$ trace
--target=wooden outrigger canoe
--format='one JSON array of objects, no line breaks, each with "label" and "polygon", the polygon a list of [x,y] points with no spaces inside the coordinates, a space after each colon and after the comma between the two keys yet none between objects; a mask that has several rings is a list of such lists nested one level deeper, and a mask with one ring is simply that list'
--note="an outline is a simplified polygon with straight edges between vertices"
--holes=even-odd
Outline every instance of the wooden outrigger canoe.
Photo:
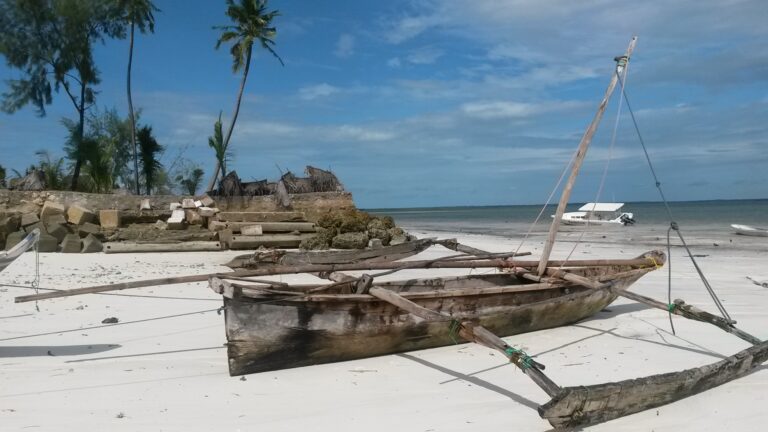
[{"label": "wooden outrigger canoe", "polygon": [[[356,277],[318,292],[318,285],[292,286],[227,280],[226,274],[211,280],[211,288],[224,297],[224,311],[230,375],[238,375],[362,358],[450,345],[461,339],[451,329],[450,321],[470,321],[502,336],[506,336],[570,324],[595,314],[613,301],[617,295],[608,288],[595,289],[563,279],[547,278],[537,281],[523,277],[539,262],[528,262],[528,268],[514,264],[514,271],[483,275],[418,279],[374,283],[361,294]],[[623,265],[619,259],[613,265],[580,267],[577,261],[562,269],[571,274],[589,278],[621,290],[665,262],[664,254],[655,250]],[[426,309],[447,315],[446,321],[428,322],[370,294],[375,287],[394,293]]]}]

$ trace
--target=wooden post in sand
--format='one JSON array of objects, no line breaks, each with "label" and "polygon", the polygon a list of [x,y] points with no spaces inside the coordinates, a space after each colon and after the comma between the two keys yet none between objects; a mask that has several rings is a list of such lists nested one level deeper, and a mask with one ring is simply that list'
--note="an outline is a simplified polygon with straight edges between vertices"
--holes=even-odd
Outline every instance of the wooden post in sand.
[{"label": "wooden post in sand", "polygon": [[579,145],[573,164],[570,176],[564,188],[552,223],[544,247],[538,268],[538,275],[541,276],[545,274],[547,264],[564,211],[568,203],[573,186],[587,152],[590,143],[593,137],[601,120],[610,98],[618,81],[618,75],[622,73],[632,53],[638,37],[633,37],[627,49],[625,56],[617,59],[617,73],[612,74],[607,90],[590,125],[585,132]]}]

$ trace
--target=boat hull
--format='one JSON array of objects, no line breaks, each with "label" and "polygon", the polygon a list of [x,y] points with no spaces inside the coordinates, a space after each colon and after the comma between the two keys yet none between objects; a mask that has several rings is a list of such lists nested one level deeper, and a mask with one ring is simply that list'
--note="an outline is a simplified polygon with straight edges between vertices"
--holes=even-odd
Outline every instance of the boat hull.
[{"label": "boat hull", "polygon": [[[232,376],[356,359],[451,345],[464,342],[452,331],[451,322],[428,322],[387,303],[367,295],[323,296],[322,300],[310,299],[270,301],[244,296],[224,297],[229,372]],[[591,316],[611,303],[616,297],[609,289],[590,289],[578,286],[526,290],[522,284],[522,291],[493,294],[451,296],[416,297],[410,299],[422,307],[448,314],[457,319],[471,319],[499,336],[505,336],[567,325]],[[520,284],[520,280],[510,273],[472,277],[456,281],[479,288]],[[422,289],[439,289],[443,279],[389,287],[401,294]],[[613,286],[624,289],[652,268],[625,272],[623,276],[612,280]]]},{"label": "boat hull", "polygon": [[731,226],[737,234],[748,236],[768,237],[768,229],[752,227],[752,226],[736,224],[732,224]]}]

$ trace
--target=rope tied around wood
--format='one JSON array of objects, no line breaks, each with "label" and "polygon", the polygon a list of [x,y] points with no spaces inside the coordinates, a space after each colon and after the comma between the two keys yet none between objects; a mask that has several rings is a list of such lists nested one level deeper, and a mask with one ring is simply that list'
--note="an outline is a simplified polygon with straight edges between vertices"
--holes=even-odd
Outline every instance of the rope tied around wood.
[{"label": "rope tied around wood", "polygon": [[510,358],[510,360],[514,362],[520,366],[522,370],[528,369],[535,366],[536,362],[526,353],[521,349],[517,349],[513,347],[506,347],[505,352]]},{"label": "rope tied around wood", "polygon": [[669,303],[667,307],[668,311],[671,313],[676,309],[678,305],[674,303]]}]

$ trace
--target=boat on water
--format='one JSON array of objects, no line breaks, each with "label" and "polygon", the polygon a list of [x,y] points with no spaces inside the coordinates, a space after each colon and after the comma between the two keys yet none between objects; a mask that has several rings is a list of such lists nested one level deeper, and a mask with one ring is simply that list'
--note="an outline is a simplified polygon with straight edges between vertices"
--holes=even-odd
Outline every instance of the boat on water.
[{"label": "boat on water", "polygon": [[562,217],[562,223],[566,225],[623,225],[625,226],[635,224],[634,213],[620,212],[625,203],[586,203],[575,212],[565,212]]},{"label": "boat on water", "polygon": [[739,224],[731,224],[731,226],[737,234],[748,236],[768,237],[768,229]]}]

